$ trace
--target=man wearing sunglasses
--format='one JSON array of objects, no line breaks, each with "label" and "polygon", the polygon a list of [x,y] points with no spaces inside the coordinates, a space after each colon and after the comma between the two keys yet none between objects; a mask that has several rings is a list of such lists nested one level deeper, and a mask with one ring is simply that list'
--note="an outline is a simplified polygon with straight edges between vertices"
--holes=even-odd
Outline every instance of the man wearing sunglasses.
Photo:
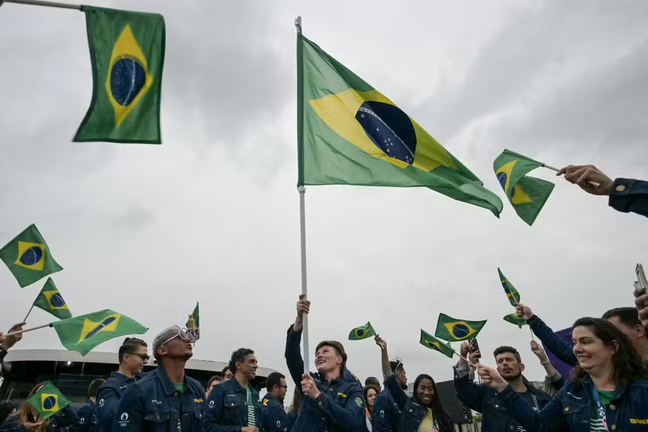
[{"label": "man wearing sunglasses", "polygon": [[112,372],[109,378],[98,388],[96,399],[97,406],[96,406],[98,422],[100,428],[102,432],[112,432],[113,420],[121,397],[126,388],[135,381],[141,378],[141,374],[149,358],[147,344],[143,340],[136,338],[126,338],[119,350],[119,368],[117,372]]},{"label": "man wearing sunglasses", "polygon": [[153,343],[153,354],[158,364],[158,368],[137,381],[126,389],[120,401],[114,421],[113,431],[124,432],[160,432],[173,430],[179,432],[199,432],[202,415],[202,406],[204,402],[204,389],[198,381],[185,375],[185,364],[193,356],[193,336],[185,330],[173,325],[156,336]]},{"label": "man wearing sunglasses", "polygon": [[273,372],[267,376],[266,385],[267,392],[262,401],[262,405],[265,428],[265,432],[282,432],[286,431],[286,414],[284,406],[284,401],[287,391],[287,383],[284,375],[278,372]]}]

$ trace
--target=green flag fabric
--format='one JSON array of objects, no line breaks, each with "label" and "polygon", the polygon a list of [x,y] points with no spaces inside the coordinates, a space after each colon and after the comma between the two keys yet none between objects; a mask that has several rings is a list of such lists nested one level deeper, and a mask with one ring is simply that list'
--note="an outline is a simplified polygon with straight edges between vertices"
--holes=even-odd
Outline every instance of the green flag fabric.
[{"label": "green flag fabric", "polygon": [[120,336],[134,334],[144,334],[148,329],[132,319],[126,316],[110,310],[100,311],[63,320],[51,323],[51,325],[56,331],[61,342],[66,349],[79,352],[84,356],[98,345],[106,341]]},{"label": "green flag fabric", "polygon": [[495,194],[483,187],[483,183],[420,126],[390,100],[302,35],[298,33],[298,135],[299,185],[346,185],[408,187],[426,187],[457,200],[486,208],[498,216],[503,206],[501,201]]},{"label": "green flag fabric", "polygon": [[472,321],[456,319],[444,314],[440,314],[438,320],[435,335],[438,338],[448,341],[462,341],[476,337],[488,320],[480,321]]},{"label": "green flag fabric", "polygon": [[532,225],[546,202],[554,187],[553,183],[537,178],[526,176],[526,174],[536,168],[545,166],[544,164],[506,149],[494,160],[494,170],[498,180],[506,194],[514,209],[520,218],[529,225]]},{"label": "green flag fabric", "polygon": [[527,321],[523,320],[522,318],[518,317],[516,313],[512,313],[503,317],[504,320],[508,322],[517,325],[520,329],[524,325],[528,325]]},{"label": "green flag fabric", "polygon": [[440,340],[421,329],[420,343],[426,347],[439,352],[445,355],[451,359],[455,353],[454,349],[447,343]]},{"label": "green flag fabric", "polygon": [[85,6],[81,6],[86,18],[86,24],[93,74],[93,94],[90,106],[74,138],[75,142],[102,141],[124,143],[142,143],[161,144],[160,124],[161,88],[165,49],[165,23],[162,15]]},{"label": "green flag fabric", "polygon": [[194,336],[194,340],[198,340],[200,337],[200,332],[199,309],[199,304],[197,301],[194,311],[189,315],[189,319],[186,323],[186,327],[188,331],[192,332],[193,336]]},{"label": "green flag fabric", "polygon": [[34,302],[34,306],[35,306],[55,316],[60,319],[64,319],[71,318],[72,316],[67,304],[51,278],[48,279]]},{"label": "green flag fabric", "polygon": [[59,390],[55,385],[49,381],[31,397],[28,399],[28,403],[35,409],[36,409],[44,420],[45,420],[52,416],[71,403]]},{"label": "green flag fabric", "polygon": [[351,330],[348,337],[349,340],[360,340],[375,336],[376,336],[376,333],[370,322],[367,322],[364,326],[358,327]]},{"label": "green flag fabric", "polygon": [[517,306],[517,304],[520,300],[520,294],[512,284],[503,274],[498,267],[498,273],[503,287],[506,295],[509,301],[512,306]]},{"label": "green flag fabric", "polygon": [[0,251],[0,259],[5,263],[16,279],[21,287],[27,286],[50,274],[60,271],[63,269],[53,258],[49,248],[36,226],[32,224],[6,245]]}]

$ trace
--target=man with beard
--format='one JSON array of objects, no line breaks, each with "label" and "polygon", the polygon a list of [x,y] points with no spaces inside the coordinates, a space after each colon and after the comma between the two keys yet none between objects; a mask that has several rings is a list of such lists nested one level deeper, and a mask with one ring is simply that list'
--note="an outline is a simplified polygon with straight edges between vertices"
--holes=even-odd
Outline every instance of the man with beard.
[{"label": "man with beard", "polygon": [[172,326],[163,331],[155,337],[153,344],[153,354],[158,364],[158,368],[132,384],[125,390],[120,400],[113,426],[113,431],[126,432],[156,432],[160,431],[199,432],[201,427],[202,409],[205,391],[199,382],[185,375],[185,364],[193,356],[193,339],[191,334],[177,326]]},{"label": "man with beard", "polygon": [[[482,431],[486,432],[497,431],[513,431],[522,432],[526,430],[519,425],[516,419],[508,413],[499,399],[498,394],[489,387],[483,384],[475,384],[469,380],[469,365],[462,357],[455,368],[455,388],[458,398],[468,407],[482,414]],[[514,347],[502,346],[495,350],[494,355],[497,365],[497,369],[500,374],[527,403],[536,411],[540,411],[552,398],[549,394],[536,388],[525,379],[522,374],[525,368],[519,353]],[[474,349],[469,342],[463,342],[461,346],[461,355],[465,358]]]},{"label": "man with beard", "polygon": [[263,418],[260,404],[258,400],[258,393],[252,386],[252,381],[256,376],[258,365],[253,349],[241,348],[232,353],[229,367],[233,374],[233,378],[214,387],[208,398],[202,430],[206,432],[231,432],[235,431],[246,432],[258,432],[263,424]]},{"label": "man with beard", "polygon": [[[401,411],[389,390],[385,387],[379,394],[374,401],[373,414],[373,428],[374,432],[396,432],[400,423]],[[383,377],[385,380],[393,373],[400,387],[407,391],[407,377],[403,362],[399,360],[391,361],[389,359],[386,342],[377,334],[374,340],[381,350],[381,361],[383,372]]]}]

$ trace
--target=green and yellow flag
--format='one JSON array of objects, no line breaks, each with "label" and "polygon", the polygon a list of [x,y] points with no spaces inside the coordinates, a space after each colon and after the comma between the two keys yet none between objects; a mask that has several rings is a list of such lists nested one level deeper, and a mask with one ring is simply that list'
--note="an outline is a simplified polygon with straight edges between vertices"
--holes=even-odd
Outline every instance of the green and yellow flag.
[{"label": "green and yellow flag", "polygon": [[21,287],[27,286],[50,274],[55,273],[63,269],[53,258],[47,244],[34,224],[32,224],[6,245],[0,251],[0,259],[5,263],[16,279]]},{"label": "green and yellow flag", "polygon": [[160,124],[161,90],[165,48],[165,24],[163,15],[102,8],[87,6],[81,6],[86,16],[87,31],[93,74],[93,95],[89,109],[74,138],[75,142],[102,141],[122,143],[144,143],[161,144]]},{"label": "green and yellow flag", "polygon": [[72,316],[67,304],[51,278],[48,279],[34,302],[34,306],[35,306],[55,316],[60,319],[64,319],[71,318]]},{"label": "green and yellow flag", "polygon": [[333,184],[402,187],[427,187],[454,199],[486,208],[498,216],[503,206],[501,201],[495,194],[483,187],[483,183],[420,126],[390,100],[302,35],[298,33],[298,131],[299,185],[329,185]]},{"label": "green and yellow flag", "polygon": [[536,168],[546,166],[542,163],[506,149],[499,155],[494,162],[494,170],[499,182],[516,212],[528,225],[532,225],[552,191],[554,187],[553,183],[537,178],[526,176],[526,174]]},{"label": "green and yellow flag", "polygon": [[512,313],[503,317],[504,320],[508,322],[517,325],[520,329],[524,325],[528,325],[527,321],[523,320],[522,318],[518,317],[516,313]]},{"label": "green and yellow flag", "polygon": [[189,318],[185,325],[188,331],[192,332],[193,336],[196,341],[200,338],[200,332],[199,309],[199,304],[197,301],[194,311],[189,316]]},{"label": "green and yellow flag", "polygon": [[351,330],[348,337],[349,340],[360,340],[375,336],[376,336],[376,333],[370,322],[367,322],[364,326],[358,327]]},{"label": "green and yellow flag", "polygon": [[52,416],[71,403],[58,389],[55,385],[48,381],[45,385],[32,396],[28,401],[31,406],[38,411],[41,416],[45,420]]},{"label": "green and yellow flag", "polygon": [[446,343],[424,331],[421,329],[420,343],[426,347],[439,352],[447,356],[447,357],[452,358],[455,352],[449,343]]},{"label": "green and yellow flag", "polygon": [[517,306],[517,304],[520,300],[520,296],[519,293],[509,280],[505,277],[498,267],[498,273],[503,287],[506,295],[509,301],[512,306]]},{"label": "green and yellow flag", "polygon": [[448,341],[463,341],[471,338],[475,338],[488,320],[480,321],[472,321],[456,319],[444,314],[440,314],[438,320],[435,335],[438,338]]},{"label": "green and yellow flag", "polygon": [[149,329],[128,317],[111,310],[100,311],[63,320],[51,323],[51,325],[56,331],[61,342],[66,349],[79,352],[84,356],[98,345],[106,341],[120,336],[134,334],[144,334]]}]

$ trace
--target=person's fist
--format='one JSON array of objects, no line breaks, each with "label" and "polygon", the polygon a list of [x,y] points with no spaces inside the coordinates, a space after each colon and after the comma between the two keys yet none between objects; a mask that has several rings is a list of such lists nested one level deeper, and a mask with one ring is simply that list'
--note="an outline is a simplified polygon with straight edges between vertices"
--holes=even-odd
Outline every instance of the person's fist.
[{"label": "person's fist", "polygon": [[585,191],[594,195],[610,195],[614,183],[615,182],[593,165],[570,165],[563,168],[556,175],[564,175],[566,180],[581,187]]},{"label": "person's fist", "polygon": [[477,364],[479,363],[481,357],[481,353],[479,350],[475,350],[475,351],[470,352],[468,359],[469,359],[470,363]]},{"label": "person's fist", "polygon": [[310,301],[306,299],[306,295],[302,293],[299,297],[299,300],[296,305],[297,312],[300,317],[304,314],[308,314],[310,310],[310,306],[311,302]]},{"label": "person's fist", "polygon": [[516,313],[518,317],[526,321],[527,321],[533,317],[534,315],[532,311],[529,307],[524,305],[525,304],[518,303],[516,307]]},{"label": "person's fist", "polygon": [[482,365],[478,365],[478,373],[482,380],[484,384],[494,389],[499,392],[502,392],[509,384],[504,380],[496,369]]},{"label": "person's fist", "polygon": [[635,304],[638,311],[639,317],[644,327],[648,328],[648,294],[646,294],[644,290],[640,288],[636,288],[634,293],[635,297]]},{"label": "person's fist", "polygon": [[378,335],[377,334],[374,338],[375,343],[380,347],[383,351],[387,349],[387,343]]},{"label": "person's fist", "polygon": [[466,357],[468,354],[469,353],[473,351],[473,346],[470,344],[471,343],[466,341],[462,343],[460,347],[460,352],[463,357]]},{"label": "person's fist", "polygon": [[301,383],[302,393],[306,395],[315,401],[319,397],[320,393],[313,378],[310,374],[303,374]]},{"label": "person's fist", "polygon": [[534,340],[535,341],[531,341],[531,349],[534,354],[539,358],[541,362],[544,362],[548,360],[547,354],[546,353],[542,346],[539,344]]},{"label": "person's fist", "polygon": [[[22,339],[22,334],[15,335],[11,336],[6,336],[0,333],[0,346],[6,351]],[[27,323],[22,322],[13,325],[7,333],[10,333],[23,330],[23,326]]]}]

